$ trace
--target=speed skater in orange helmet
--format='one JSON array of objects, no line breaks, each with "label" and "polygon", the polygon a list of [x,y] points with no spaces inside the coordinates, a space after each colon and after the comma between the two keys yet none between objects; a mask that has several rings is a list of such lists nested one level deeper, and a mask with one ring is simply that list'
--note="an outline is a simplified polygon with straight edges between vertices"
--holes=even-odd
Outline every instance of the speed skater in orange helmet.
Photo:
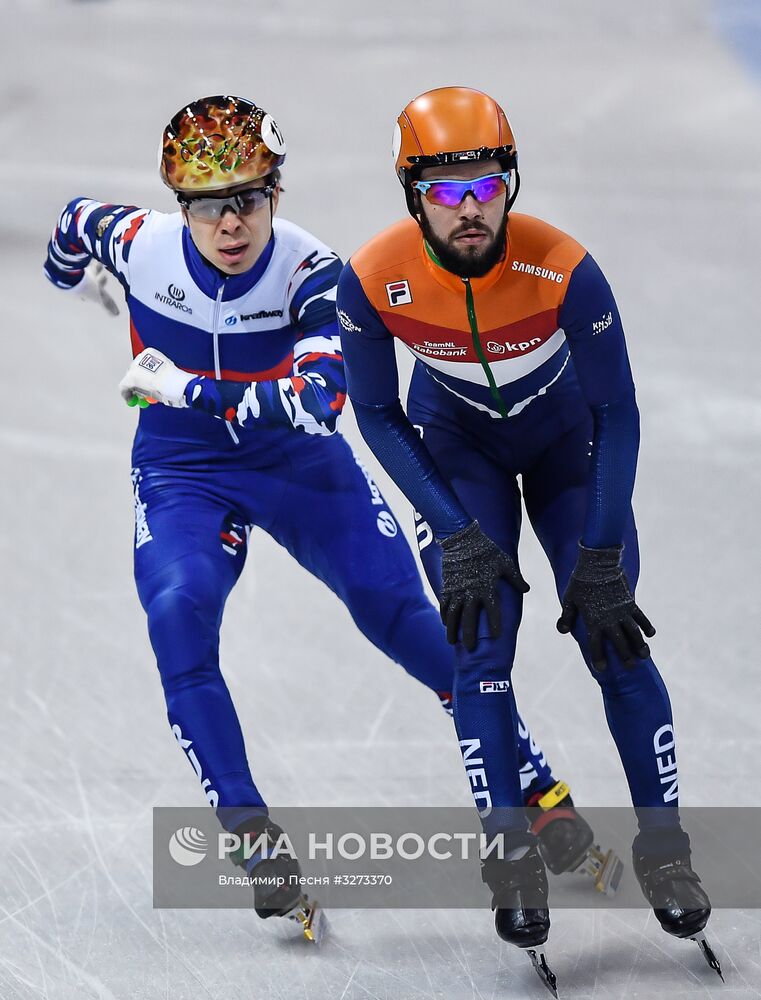
[{"label": "speed skater in orange helmet", "polygon": [[[680,823],[673,718],[668,694],[645,641],[656,633],[634,598],[640,563],[632,500],[639,443],[639,416],[622,323],[613,293],[598,264],[577,240],[540,219],[512,211],[519,185],[516,139],[505,112],[492,97],[467,87],[444,87],[418,96],[403,109],[394,128],[393,161],[411,217],[390,225],[351,256],[339,279],[338,310],[349,394],[362,436],[428,527],[421,556],[457,656],[453,712],[467,772],[477,747],[480,779],[472,791],[487,834],[503,834],[510,848],[506,860],[484,864],[483,877],[492,890],[498,934],[519,947],[537,949],[548,937],[547,882],[535,835],[522,812],[518,762],[511,737],[516,718],[512,671],[527,584],[518,564],[518,543],[524,510],[553,570],[560,605],[559,632],[572,634],[601,694],[609,728],[619,754],[641,828],[632,849],[636,874],[664,929],[678,937],[701,938],[711,905],[690,865],[690,842]],[[400,401],[394,340],[403,343],[416,359],[405,410]],[[668,888],[666,903],[653,903],[655,885]],[[546,964],[540,972],[548,986],[553,982]]]}]

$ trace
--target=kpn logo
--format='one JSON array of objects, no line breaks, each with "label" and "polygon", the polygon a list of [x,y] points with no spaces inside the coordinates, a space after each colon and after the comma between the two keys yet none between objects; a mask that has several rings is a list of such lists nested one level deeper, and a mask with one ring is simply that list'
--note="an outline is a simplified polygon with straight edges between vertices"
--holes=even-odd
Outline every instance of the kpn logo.
[{"label": "kpn logo", "polygon": [[203,861],[207,854],[208,844],[206,836],[201,830],[193,827],[184,827],[175,831],[172,835],[169,842],[169,854],[175,862],[186,867],[194,866]]}]

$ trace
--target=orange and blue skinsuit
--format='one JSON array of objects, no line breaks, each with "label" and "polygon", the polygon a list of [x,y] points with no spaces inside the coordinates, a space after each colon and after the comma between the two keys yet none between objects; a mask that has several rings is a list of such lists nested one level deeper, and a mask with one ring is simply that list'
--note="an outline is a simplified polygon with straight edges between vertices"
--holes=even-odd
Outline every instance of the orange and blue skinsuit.
[{"label": "orange and blue skinsuit", "polygon": [[[576,563],[579,540],[592,549],[624,544],[623,566],[633,588],[639,571],[637,536],[631,506],[639,438],[639,418],[622,325],[612,291],[595,261],[575,240],[536,218],[511,213],[504,258],[483,278],[463,279],[443,268],[423,239],[415,220],[404,220],[383,231],[352,256],[339,281],[338,308],[349,393],[363,437],[431,530],[420,529],[424,565],[435,591],[440,587],[440,550],[437,544],[477,519],[485,534],[516,559],[523,506],[552,567],[558,592],[562,595]],[[472,793],[488,830],[490,810],[521,805],[519,769],[512,738],[515,708],[511,674],[524,597],[501,582],[502,633],[495,639],[482,619],[475,651],[458,644],[453,711],[469,776],[474,758],[483,761]],[[601,688],[607,720],[622,760],[635,807],[677,806],[676,759],[659,752],[673,744],[673,722],[667,691],[651,658],[628,670],[610,648],[607,670],[593,673]],[[394,340],[400,340],[416,358],[405,412],[400,402]],[[588,666],[590,658],[586,631],[580,620],[573,632]],[[668,825],[679,823],[676,808],[647,814]]]}]

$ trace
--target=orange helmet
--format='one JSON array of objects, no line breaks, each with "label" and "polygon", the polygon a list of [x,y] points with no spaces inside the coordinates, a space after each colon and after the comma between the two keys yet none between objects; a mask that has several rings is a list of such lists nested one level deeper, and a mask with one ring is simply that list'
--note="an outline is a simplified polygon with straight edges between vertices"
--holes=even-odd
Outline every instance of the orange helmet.
[{"label": "orange helmet", "polygon": [[176,113],[164,130],[159,154],[161,176],[165,184],[178,193],[188,194],[217,191],[261,178],[275,171],[285,160],[286,148],[282,134],[270,114],[251,102],[234,96],[213,96],[196,100]]},{"label": "orange helmet", "polygon": [[418,215],[412,184],[424,167],[497,159],[504,171],[515,171],[516,182],[507,207],[511,206],[518,192],[517,152],[513,132],[504,112],[494,99],[479,91],[463,87],[444,87],[427,92],[417,97],[406,106],[398,117],[394,132],[393,153],[397,175],[404,187],[408,206],[414,217]]}]

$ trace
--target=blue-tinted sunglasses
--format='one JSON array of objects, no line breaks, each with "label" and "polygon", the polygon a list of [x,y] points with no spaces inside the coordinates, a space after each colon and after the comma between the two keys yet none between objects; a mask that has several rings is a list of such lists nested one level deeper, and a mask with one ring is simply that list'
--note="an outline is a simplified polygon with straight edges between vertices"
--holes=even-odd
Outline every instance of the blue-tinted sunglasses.
[{"label": "blue-tinted sunglasses", "polygon": [[486,203],[498,197],[509,188],[510,172],[504,172],[486,175],[466,180],[447,179],[445,178],[427,181],[418,180],[412,183],[413,189],[417,190],[432,204],[449,207],[458,206],[468,193],[472,193],[479,203]]}]

